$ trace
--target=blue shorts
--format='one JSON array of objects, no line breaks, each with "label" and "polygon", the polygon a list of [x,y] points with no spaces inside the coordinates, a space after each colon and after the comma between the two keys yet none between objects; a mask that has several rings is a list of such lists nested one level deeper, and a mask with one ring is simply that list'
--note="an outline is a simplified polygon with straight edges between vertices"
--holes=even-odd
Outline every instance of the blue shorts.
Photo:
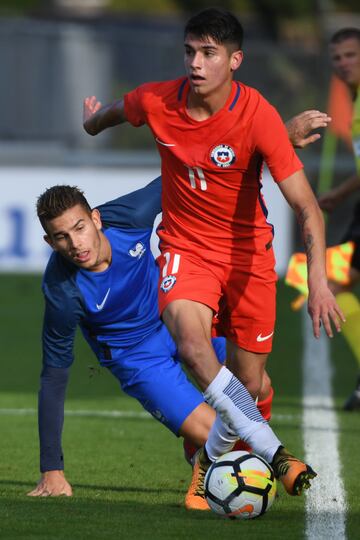
[{"label": "blue shorts", "polygon": [[[165,325],[161,325],[159,331],[126,352],[122,351],[118,359],[116,357],[116,350],[112,349],[112,362],[108,368],[115,377],[119,380],[122,390],[130,396],[136,398],[149,413],[177,435],[185,419],[204,401],[201,393],[188,379],[177,356],[176,346]],[[225,358],[225,339],[217,338],[214,342],[215,351],[223,362]]]}]

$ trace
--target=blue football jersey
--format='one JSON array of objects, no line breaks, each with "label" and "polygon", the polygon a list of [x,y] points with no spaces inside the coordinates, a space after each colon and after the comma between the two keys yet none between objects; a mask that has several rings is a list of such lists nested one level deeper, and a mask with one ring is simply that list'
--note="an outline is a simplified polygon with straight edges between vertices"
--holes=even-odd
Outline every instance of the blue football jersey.
[{"label": "blue football jersey", "polygon": [[158,269],[150,248],[150,238],[155,217],[161,210],[161,180],[159,177],[144,188],[99,206],[104,232],[110,243],[112,251],[112,260],[110,265],[104,272],[92,272],[79,268],[54,251],[49,260],[44,276],[42,288],[45,298],[45,310],[43,328],[43,364],[53,367],[69,367],[73,361],[73,345],[76,328],[79,325],[86,339],[102,365],[109,365],[115,356],[137,344],[157,330],[162,323],[159,318],[157,294]]}]

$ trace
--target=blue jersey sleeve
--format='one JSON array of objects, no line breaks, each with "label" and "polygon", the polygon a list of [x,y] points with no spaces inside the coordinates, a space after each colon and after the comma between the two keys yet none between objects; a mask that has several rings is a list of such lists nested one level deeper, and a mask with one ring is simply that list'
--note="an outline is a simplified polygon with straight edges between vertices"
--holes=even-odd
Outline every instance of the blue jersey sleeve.
[{"label": "blue jersey sleeve", "polygon": [[67,268],[66,263],[60,255],[54,253],[51,257],[45,273],[42,287],[45,300],[45,310],[44,314],[42,338],[43,352],[43,365],[55,367],[69,367],[73,361],[73,346],[77,324],[84,318],[84,311],[82,299],[79,291],[75,283],[74,271],[71,267]]},{"label": "blue jersey sleeve", "polygon": [[64,407],[65,395],[69,374],[69,369],[55,368],[44,366],[41,374],[38,404],[38,421],[40,445],[40,469],[41,473],[53,470],[64,470],[64,461],[61,443],[62,433],[64,418]]},{"label": "blue jersey sleeve", "polygon": [[152,228],[155,218],[161,211],[161,177],[159,177],[143,188],[120,197],[97,207],[100,212],[104,227],[112,227],[136,229],[143,229]]},{"label": "blue jersey sleeve", "polygon": [[84,318],[84,311],[81,295],[75,283],[75,276],[77,269],[56,253],[52,253],[44,277],[42,287],[45,300],[45,307],[42,338],[43,350],[43,367],[40,380],[40,387],[38,405],[38,419],[40,446],[40,469],[42,473],[53,470],[63,470],[64,465],[61,440],[64,417],[64,408],[65,394],[69,373],[69,367],[73,361],[73,345],[77,324]]}]

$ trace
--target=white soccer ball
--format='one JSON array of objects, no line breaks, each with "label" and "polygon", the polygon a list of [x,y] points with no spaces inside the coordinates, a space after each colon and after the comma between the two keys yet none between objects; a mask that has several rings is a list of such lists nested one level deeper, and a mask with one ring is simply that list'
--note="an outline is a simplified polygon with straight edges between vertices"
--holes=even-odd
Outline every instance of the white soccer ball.
[{"label": "white soccer ball", "polygon": [[233,519],[251,519],[262,515],[270,508],[273,503],[276,493],[276,480],[271,466],[259,456],[245,451],[234,451],[223,455],[211,465],[205,476],[205,495],[210,508],[219,515]]}]

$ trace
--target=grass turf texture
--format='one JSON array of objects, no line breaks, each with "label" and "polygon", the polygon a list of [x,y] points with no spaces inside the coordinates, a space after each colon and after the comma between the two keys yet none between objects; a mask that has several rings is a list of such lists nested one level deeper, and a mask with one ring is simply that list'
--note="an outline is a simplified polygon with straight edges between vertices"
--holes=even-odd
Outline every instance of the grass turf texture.
[{"label": "grass turf texture", "polygon": [[[304,498],[289,498],[279,486],[280,495],[269,512],[260,519],[246,522],[223,520],[212,513],[188,512],[183,508],[183,499],[192,473],[183,458],[181,442],[152,418],[123,418],[66,416],[63,441],[67,477],[74,489],[74,498],[29,498],[24,495],[34,487],[38,477],[38,449],[36,413],[26,415],[0,414],[1,451],[0,472],[0,539],[5,539],[129,539],[211,539],[233,540],[238,533],[250,540],[271,536],[277,539],[304,539]],[[2,275],[0,280],[1,320],[0,409],[36,408],[41,349],[40,344],[42,301],[39,276],[14,276]],[[293,292],[280,283],[278,301],[278,329],[269,367],[275,389],[274,417],[272,424],[280,438],[299,456],[303,455],[301,428],[301,361],[302,347],[299,315],[291,312],[288,304]],[[340,335],[333,342],[335,392],[340,421],[340,441],[345,483],[349,503],[348,538],[358,538],[360,506],[358,492],[360,461],[357,457],[360,440],[359,425],[360,413],[346,414],[340,411],[341,405],[353,387],[356,370],[355,362]],[[76,358],[67,395],[66,408],[70,410],[103,411],[116,410],[142,412],[137,402],[121,393],[116,380],[103,369],[98,370],[96,360],[80,337],[76,345]]]}]

